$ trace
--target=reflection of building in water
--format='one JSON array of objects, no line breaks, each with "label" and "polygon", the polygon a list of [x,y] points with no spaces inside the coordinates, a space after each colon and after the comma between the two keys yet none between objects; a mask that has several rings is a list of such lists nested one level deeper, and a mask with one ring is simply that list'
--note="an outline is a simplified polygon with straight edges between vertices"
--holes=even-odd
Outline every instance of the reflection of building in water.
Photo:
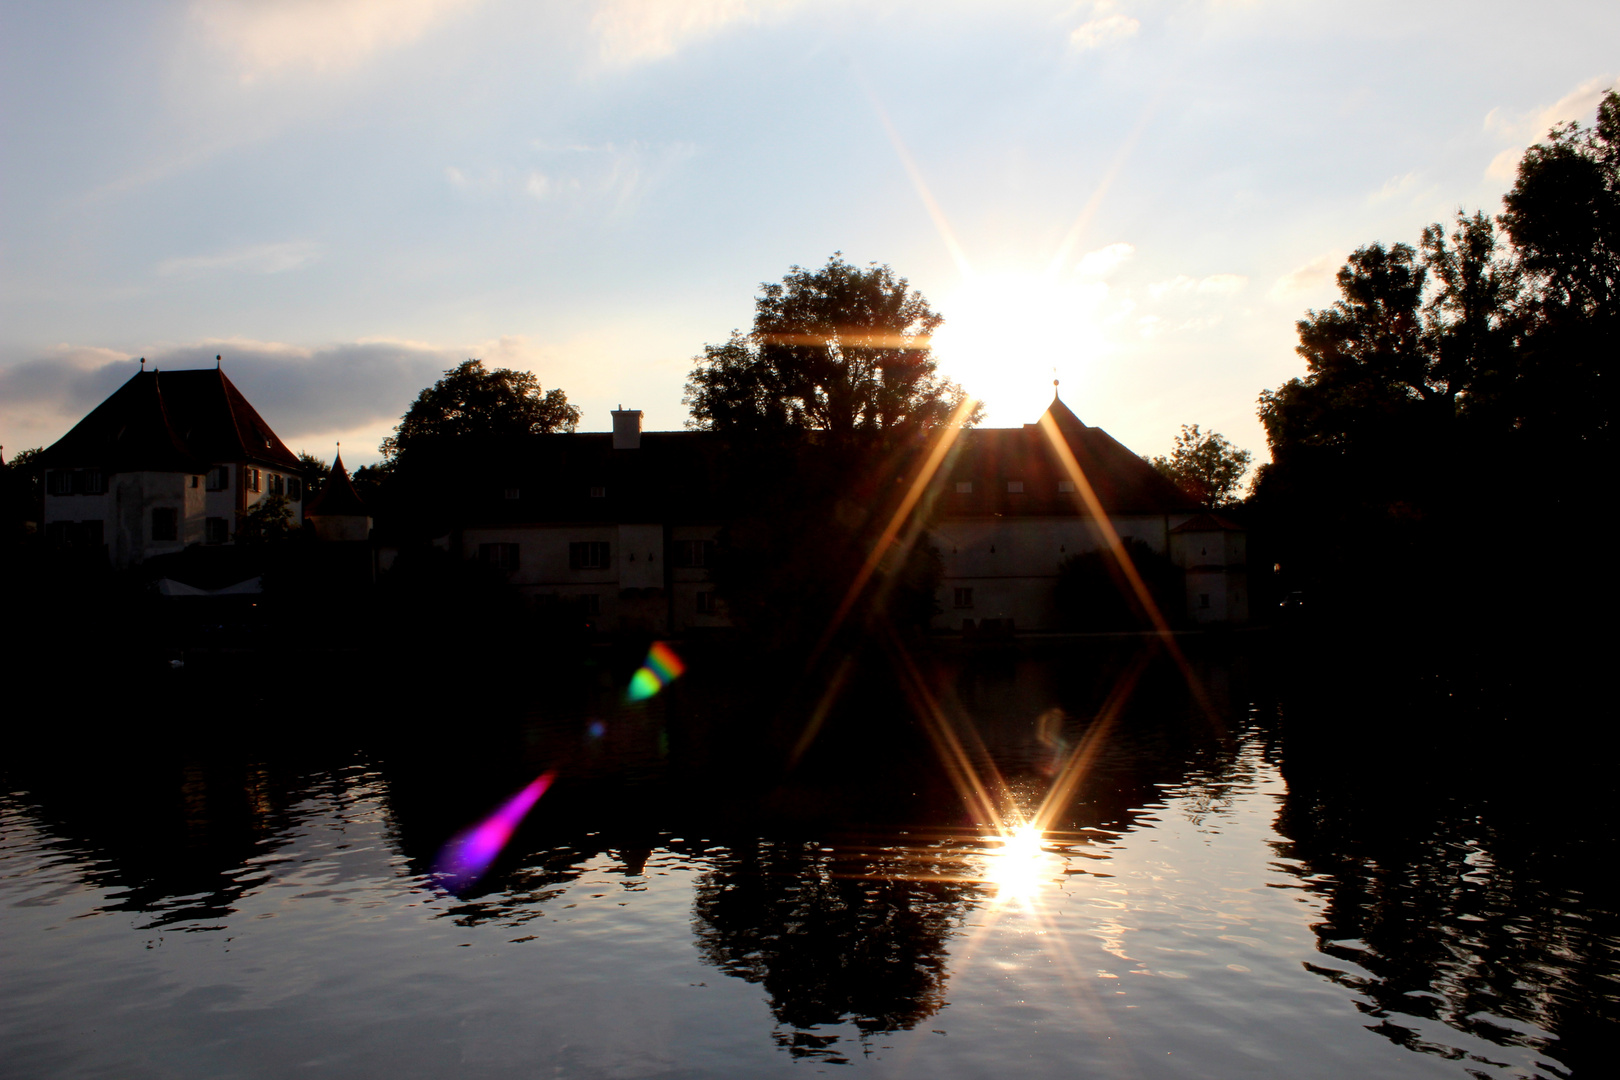
[{"label": "reflection of building in water", "polygon": [[[641,412],[621,409],[613,412],[613,432],[540,435],[506,460],[491,462],[469,485],[451,546],[502,571],[533,606],[571,612],[596,627],[667,633],[728,625],[710,578],[717,542],[737,495],[729,488],[721,442],[704,432],[640,432]],[[934,479],[932,539],[943,559],[938,630],[1051,630],[1063,625],[1055,591],[1064,561],[1105,547],[1107,539],[1047,432],[1060,434],[1116,533],[1174,564],[1186,596],[1164,614],[1201,625],[1247,621],[1244,533],[1236,525],[1209,514],[1141,459],[1099,428],[1088,427],[1055,398],[1045,424],[965,431]]]},{"label": "reflection of building in water", "polygon": [[850,1023],[864,1033],[910,1029],[943,1007],[948,941],[979,889],[961,880],[965,872],[941,873],[939,863],[950,855],[897,849],[868,853],[826,851],[816,843],[768,842],[726,853],[698,882],[694,926],[702,959],[730,975],[763,985],[776,1021],[794,1031],[780,1039],[795,1056],[833,1056],[833,1038],[812,1033],[818,1026]]}]

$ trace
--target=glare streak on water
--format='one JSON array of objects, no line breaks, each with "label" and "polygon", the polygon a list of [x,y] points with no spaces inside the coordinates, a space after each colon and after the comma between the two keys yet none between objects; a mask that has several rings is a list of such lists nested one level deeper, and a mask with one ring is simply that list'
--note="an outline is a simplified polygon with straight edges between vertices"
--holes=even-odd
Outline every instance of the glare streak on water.
[{"label": "glare streak on water", "polygon": [[[1289,856],[1275,826],[1284,782],[1251,746],[1218,785],[1203,777],[1163,786],[1128,829],[1052,835],[1021,854],[1017,888],[998,876],[1004,845],[974,837],[901,839],[863,849],[764,840],[756,847],[667,837],[641,860],[595,849],[538,851],[506,871],[491,891],[461,899],[439,892],[400,849],[383,776],[360,770],[310,778],[309,790],[210,891],[152,897],[141,882],[118,883],[115,858],[55,834],[25,792],[0,800],[0,1031],[10,1076],[283,1076],[300,1069],[336,1076],[742,1076],[839,1063],[876,1076],[1222,1077],[1226,1075],[1436,1077],[1539,1075],[1540,1029],[1492,1015],[1432,1020],[1421,991],[1398,1019],[1421,1054],[1372,1033],[1363,942],[1340,938],[1330,956],[1317,951],[1327,878]],[[887,1020],[860,1021],[860,1000],[820,1023],[828,993],[801,972],[828,972],[815,933],[852,950],[883,927],[850,922],[853,903],[913,922],[918,942],[941,941],[939,965],[899,979],[911,998]],[[797,866],[791,883],[771,874]]]}]

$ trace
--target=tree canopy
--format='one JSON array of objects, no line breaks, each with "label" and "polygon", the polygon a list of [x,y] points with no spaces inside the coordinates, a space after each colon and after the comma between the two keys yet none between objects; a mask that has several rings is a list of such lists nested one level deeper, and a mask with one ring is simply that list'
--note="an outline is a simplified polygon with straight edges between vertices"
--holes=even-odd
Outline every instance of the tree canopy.
[{"label": "tree canopy", "polygon": [[1417,245],[1374,243],[1358,248],[1338,274],[1339,300],[1297,322],[1305,374],[1260,395],[1259,410],[1273,458],[1256,479],[1256,507],[1277,537],[1284,563],[1307,568],[1305,577],[1353,588],[1356,575],[1404,590],[1437,587],[1449,565],[1453,582],[1467,578],[1468,532],[1485,506],[1532,496],[1542,512],[1585,508],[1611,451],[1612,365],[1620,344],[1620,99],[1610,90],[1599,109],[1596,128],[1563,125],[1525,153],[1500,218],[1459,212],[1450,226],[1429,225]]},{"label": "tree canopy", "polygon": [[1183,425],[1170,455],[1150,458],[1150,464],[1189,495],[1207,506],[1220,506],[1234,501],[1243,477],[1252,462],[1251,452],[1237,448],[1222,435],[1214,431],[1204,432],[1199,425]]},{"label": "tree canopy", "polygon": [[959,386],[938,376],[930,348],[931,336],[944,319],[888,265],[857,268],[837,253],[816,272],[794,265],[781,283],[762,283],[751,332],[734,331],[727,343],[706,346],[688,379],[684,401],[691,410],[690,426],[732,434],[819,430],[842,436],[933,430],[947,421],[966,396]]},{"label": "tree canopy", "polygon": [[502,368],[487,370],[481,360],[471,359],[448,371],[433,386],[423,390],[380,449],[389,465],[398,464],[412,455],[453,440],[486,440],[575,430],[581,414],[577,408],[568,404],[566,394],[559,389],[544,391],[534,373]]}]

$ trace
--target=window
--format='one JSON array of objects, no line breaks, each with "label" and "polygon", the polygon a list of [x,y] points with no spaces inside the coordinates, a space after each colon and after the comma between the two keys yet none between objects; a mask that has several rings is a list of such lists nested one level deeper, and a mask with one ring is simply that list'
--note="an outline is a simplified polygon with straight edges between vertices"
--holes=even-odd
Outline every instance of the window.
[{"label": "window", "polygon": [[507,500],[519,500],[521,497],[521,489],[518,487],[508,487],[504,489],[504,498]]},{"label": "window", "polygon": [[705,568],[713,565],[713,555],[715,547],[715,540],[676,540],[673,546],[673,565],[678,568]]},{"label": "window", "polygon": [[200,487],[201,477],[194,475],[190,479],[190,487],[194,489]]},{"label": "window", "polygon": [[1074,493],[1076,489],[1075,483],[1071,480],[1058,480],[1057,490],[1061,493]]},{"label": "window", "polygon": [[285,485],[284,478],[278,474],[271,473],[267,477],[267,493],[273,496],[280,496],[285,494]]},{"label": "window", "polygon": [[1007,489],[1008,493],[1024,493],[1024,483],[1020,480],[1012,480],[1007,482]]},{"label": "window", "polygon": [[295,477],[288,477],[286,481],[288,498],[295,501],[301,500],[303,487],[301,478]]},{"label": "window", "polygon": [[219,465],[209,471],[206,480],[206,490],[213,491],[228,490],[230,482],[230,467],[226,465]]},{"label": "window", "polygon": [[957,609],[971,609],[973,605],[973,589],[969,587],[955,587],[954,593],[953,607]]},{"label": "window", "polygon": [[73,475],[72,471],[56,470],[47,472],[47,492],[52,495],[68,495],[73,493]]},{"label": "window", "polygon": [[261,471],[256,468],[244,470],[247,474],[247,485],[249,491],[256,492],[261,492]]},{"label": "window", "polygon": [[94,548],[104,545],[104,522],[99,519],[80,522],[81,533],[80,540],[85,546]]},{"label": "window", "polygon": [[152,512],[151,541],[173,541],[178,539],[178,514],[175,508],[154,508]]},{"label": "window", "polygon": [[701,591],[696,594],[696,613],[702,615],[713,615],[717,613],[716,608],[715,593],[711,591]]},{"label": "window", "polygon": [[209,517],[205,519],[205,544],[216,545],[227,543],[229,536],[228,519],[221,517]]},{"label": "window", "polygon": [[481,562],[509,572],[519,568],[519,545],[515,543],[487,543],[479,545],[479,558]]},{"label": "window", "polygon": [[957,481],[955,484],[955,492],[958,494],[971,494],[973,491],[973,485],[971,481]]},{"label": "window", "polygon": [[588,541],[584,542],[571,542],[569,548],[571,569],[580,570],[596,570],[607,569],[610,564],[610,543],[601,541]]},{"label": "window", "polygon": [[591,498],[606,498],[606,490],[605,486],[592,486],[589,490],[589,494]]},{"label": "window", "polygon": [[75,492],[86,494],[100,494],[105,493],[106,487],[104,475],[100,470],[84,470],[75,474]]}]

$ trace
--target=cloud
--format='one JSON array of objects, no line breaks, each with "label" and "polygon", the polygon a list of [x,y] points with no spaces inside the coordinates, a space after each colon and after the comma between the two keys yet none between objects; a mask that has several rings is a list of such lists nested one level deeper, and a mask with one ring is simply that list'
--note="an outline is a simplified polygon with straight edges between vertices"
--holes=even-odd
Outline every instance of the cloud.
[{"label": "cloud", "polygon": [[1082,278],[1099,279],[1107,276],[1132,256],[1136,250],[1131,243],[1118,242],[1088,253],[1082,256],[1076,267],[1077,274]]},{"label": "cloud", "polygon": [[1553,127],[1569,121],[1590,122],[1605,92],[1616,84],[1616,76],[1605,74],[1587,80],[1551,105],[1522,112],[1511,112],[1498,107],[1491,110],[1484,119],[1484,130],[1504,141],[1512,141],[1515,145],[1495,155],[1486,170],[1486,177],[1498,180],[1513,180],[1524,150],[1528,145],[1545,137]]},{"label": "cloud", "polygon": [[1096,49],[1135,35],[1141,26],[1138,19],[1115,13],[1090,20],[1077,27],[1070,35],[1071,48],[1082,51]]},{"label": "cloud", "polygon": [[1401,176],[1391,178],[1384,183],[1380,190],[1372,195],[1368,201],[1375,203],[1395,199],[1411,194],[1418,184],[1421,178],[1417,172],[1409,172]]},{"label": "cloud", "polygon": [[157,275],[165,277],[193,277],[208,273],[229,272],[260,274],[275,274],[295,270],[314,263],[322,256],[323,250],[319,244],[309,241],[292,241],[252,246],[214,254],[171,258],[156,264]]},{"label": "cloud", "polygon": [[757,24],[765,15],[782,13],[793,6],[794,0],[623,0],[604,0],[592,21],[592,29],[597,36],[602,60],[611,66],[625,66],[667,57],[692,42],[713,34],[735,23]]},{"label": "cloud", "polygon": [[1146,288],[1150,296],[1155,301],[1180,295],[1221,296],[1231,296],[1241,291],[1247,286],[1248,278],[1237,274],[1215,274],[1200,279],[1182,275],[1164,281],[1151,284]]},{"label": "cloud", "polygon": [[697,152],[694,144],[681,142],[656,144],[633,141],[626,143],[601,143],[533,144],[533,154],[543,159],[545,168],[495,167],[480,170],[446,167],[446,179],[459,194],[470,199],[511,198],[520,193],[535,201],[605,207],[608,217],[627,217],[649,193],[661,185]]},{"label": "cloud", "polygon": [[414,42],[453,10],[469,5],[474,0],[194,0],[190,13],[215,43],[236,56],[244,83],[290,68],[332,72],[354,67],[376,52]]},{"label": "cloud", "polygon": [[[577,404],[585,397],[623,391],[618,385],[600,386],[602,376],[623,370],[614,348],[589,339],[549,345],[511,334],[482,342],[448,346],[394,339],[369,339],[310,347],[240,338],[205,340],[188,345],[162,346],[146,351],[147,369],[174,370],[210,367],[221,354],[223,370],[286,443],[327,455],[332,439],[342,438],[351,465],[376,459],[376,447],[420,392],[466,358],[480,358],[489,366],[535,371],[545,389],[564,387]],[[9,453],[55,441],[140,369],[136,353],[63,344],[32,358],[0,366],[0,439]],[[586,420],[585,428],[606,426],[606,405]]]},{"label": "cloud", "polygon": [[1335,250],[1322,255],[1280,277],[1274,284],[1269,293],[1272,299],[1285,300],[1308,293],[1317,292],[1336,286],[1336,274],[1345,261],[1346,255],[1341,251]]}]

